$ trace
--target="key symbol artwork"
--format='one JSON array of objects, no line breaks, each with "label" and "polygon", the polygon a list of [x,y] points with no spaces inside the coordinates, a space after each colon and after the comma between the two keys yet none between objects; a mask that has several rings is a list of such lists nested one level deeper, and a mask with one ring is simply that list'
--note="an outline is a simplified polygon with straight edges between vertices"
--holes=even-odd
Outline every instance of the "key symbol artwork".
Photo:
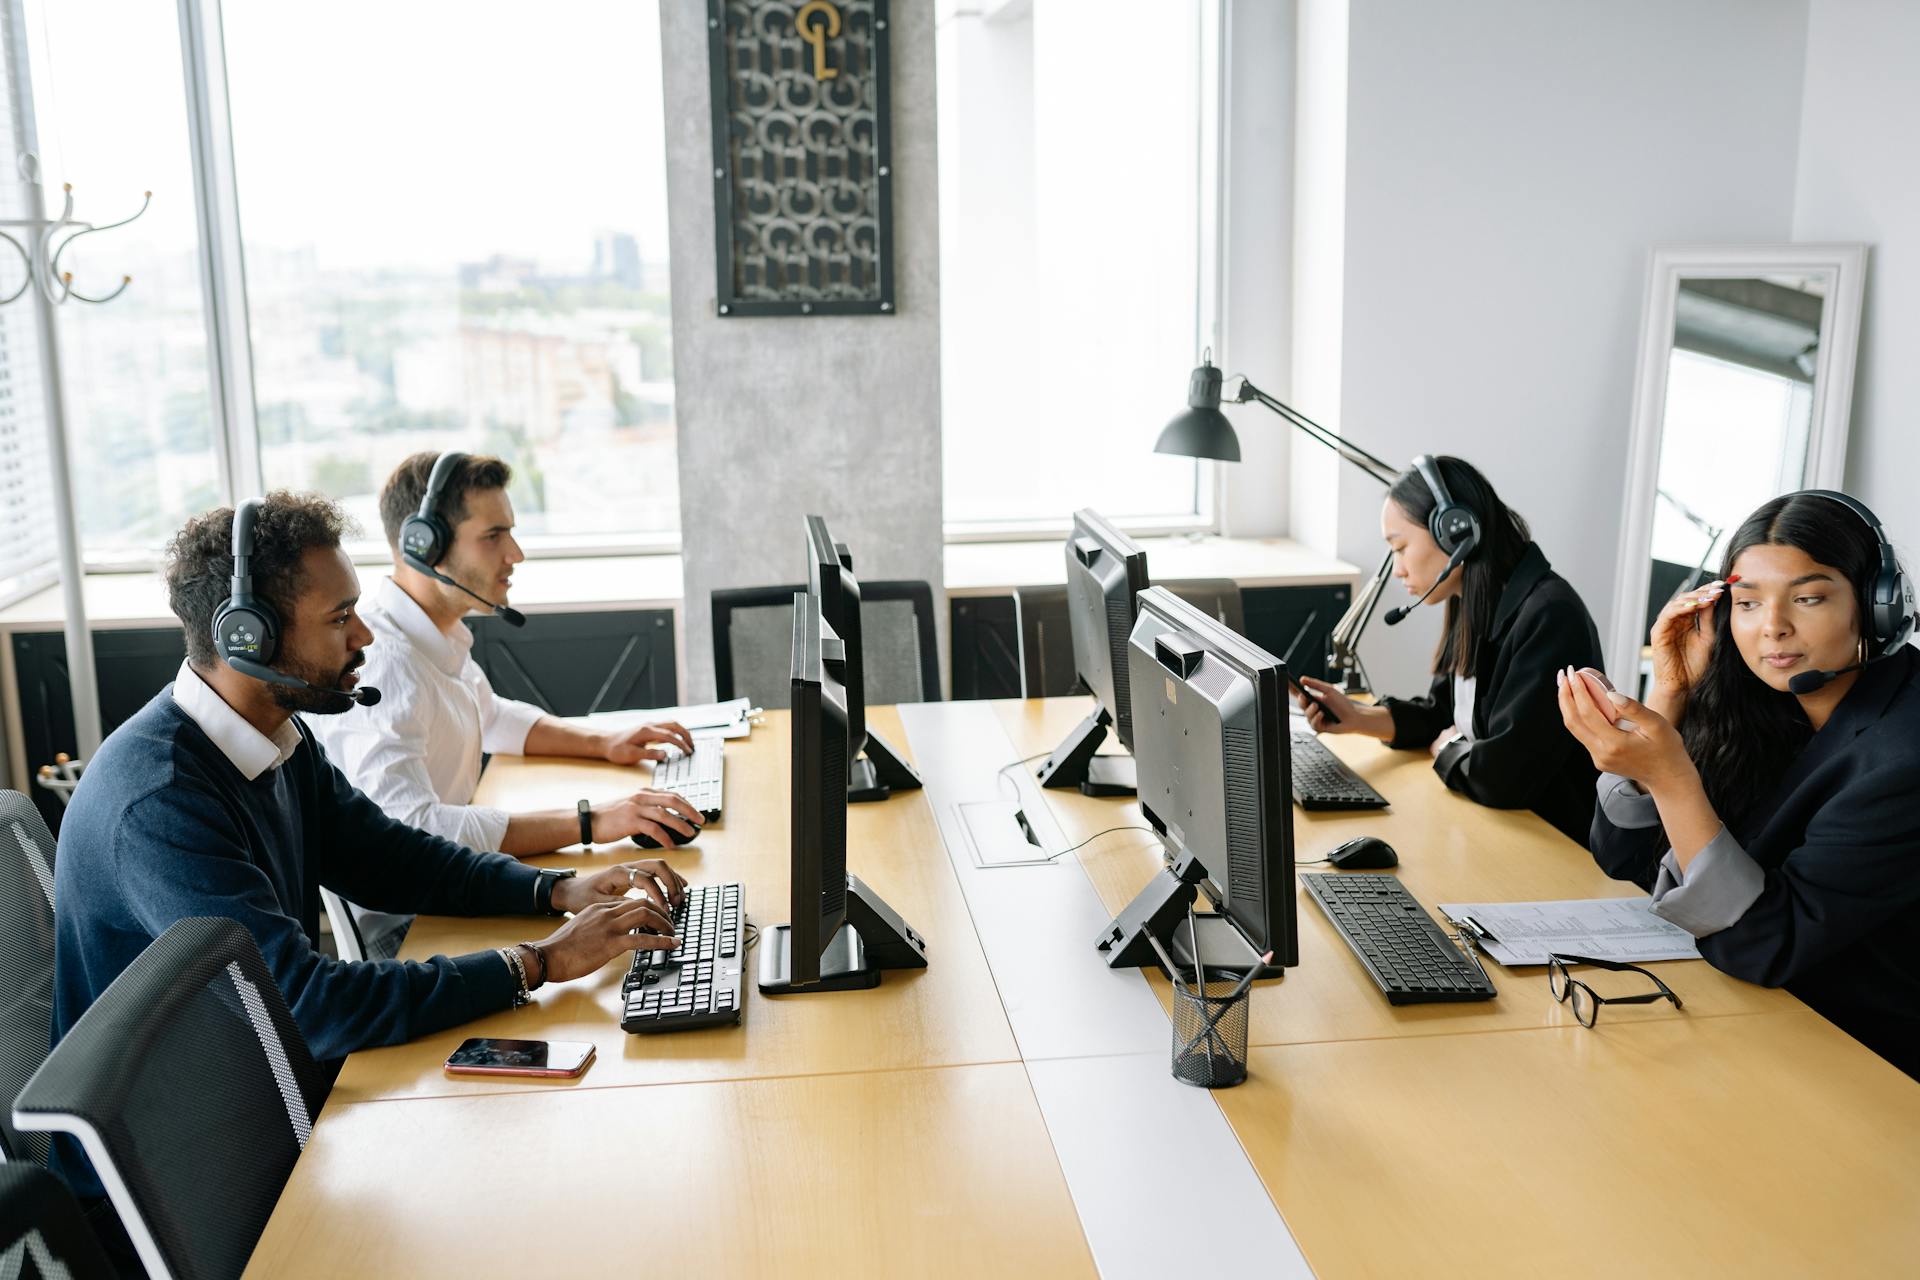
[{"label": "key symbol artwork", "polygon": [[810,0],[795,13],[795,26],[800,38],[813,48],[813,73],[817,81],[837,77],[839,69],[828,67],[826,59],[826,41],[839,36],[842,26],[842,18],[837,6],[827,0]]}]

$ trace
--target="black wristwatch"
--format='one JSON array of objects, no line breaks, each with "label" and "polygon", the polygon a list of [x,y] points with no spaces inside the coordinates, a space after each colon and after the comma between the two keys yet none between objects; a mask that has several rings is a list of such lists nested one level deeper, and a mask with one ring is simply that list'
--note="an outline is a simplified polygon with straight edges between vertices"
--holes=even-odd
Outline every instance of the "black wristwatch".
[{"label": "black wristwatch", "polygon": [[591,847],[593,843],[591,802],[585,798],[577,802],[577,810],[579,822],[580,842],[584,847]]},{"label": "black wristwatch", "polygon": [[552,915],[565,914],[553,907],[553,893],[558,882],[574,877],[577,873],[574,869],[556,870],[555,869],[537,869],[537,879],[535,887],[535,902],[536,912]]}]

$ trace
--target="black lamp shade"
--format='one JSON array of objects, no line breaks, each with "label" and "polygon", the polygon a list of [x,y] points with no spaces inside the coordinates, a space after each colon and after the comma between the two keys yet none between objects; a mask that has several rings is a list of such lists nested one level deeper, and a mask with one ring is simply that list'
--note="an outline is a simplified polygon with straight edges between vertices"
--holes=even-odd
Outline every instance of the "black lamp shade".
[{"label": "black lamp shade", "polygon": [[1236,433],[1219,407],[1223,377],[1220,370],[1208,362],[1194,369],[1190,378],[1188,408],[1171,419],[1160,435],[1155,447],[1155,452],[1232,462],[1240,461],[1241,455]]}]

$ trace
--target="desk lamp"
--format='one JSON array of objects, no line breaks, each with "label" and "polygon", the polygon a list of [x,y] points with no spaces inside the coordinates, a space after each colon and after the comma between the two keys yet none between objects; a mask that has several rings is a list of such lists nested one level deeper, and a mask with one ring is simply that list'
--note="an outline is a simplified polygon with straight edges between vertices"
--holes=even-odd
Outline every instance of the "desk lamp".
[{"label": "desk lamp", "polygon": [[[1240,461],[1240,450],[1235,430],[1220,408],[1224,378],[1220,369],[1210,363],[1210,350],[1190,375],[1188,408],[1169,421],[1156,443],[1155,452],[1230,462]],[[1327,665],[1329,677],[1350,693],[1366,691],[1367,681],[1357,651],[1357,644],[1391,573],[1392,558],[1390,551],[1330,633]],[[1229,403],[1259,403],[1389,488],[1398,479],[1399,470],[1306,417],[1240,376],[1238,388]]]}]

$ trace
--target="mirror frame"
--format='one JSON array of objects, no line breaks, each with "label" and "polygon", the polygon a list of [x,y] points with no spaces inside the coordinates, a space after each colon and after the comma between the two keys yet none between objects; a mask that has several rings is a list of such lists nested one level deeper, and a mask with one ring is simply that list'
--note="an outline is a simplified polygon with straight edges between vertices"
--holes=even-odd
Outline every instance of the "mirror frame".
[{"label": "mirror frame", "polygon": [[1613,610],[1606,652],[1609,670],[1620,687],[1637,691],[1651,568],[1651,543],[1671,348],[1675,329],[1677,292],[1682,278],[1744,278],[1831,272],[1833,283],[1826,296],[1809,431],[1806,487],[1842,489],[1868,253],[1864,243],[1814,243],[1806,244],[1656,246],[1651,250],[1638,352],[1623,514],[1617,553]]}]

